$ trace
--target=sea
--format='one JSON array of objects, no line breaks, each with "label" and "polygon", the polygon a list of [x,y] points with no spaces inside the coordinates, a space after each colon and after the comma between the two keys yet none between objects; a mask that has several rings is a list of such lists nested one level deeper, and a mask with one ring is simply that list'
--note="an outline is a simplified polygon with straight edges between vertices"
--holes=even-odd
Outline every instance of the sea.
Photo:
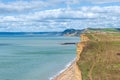
[{"label": "sea", "polygon": [[79,37],[73,37],[53,36],[32,36],[13,36],[7,35],[9,36],[0,36],[0,80],[49,80],[57,74],[59,74],[60,71],[66,68],[66,67],[76,56],[76,45],[61,45],[61,43],[72,42],[79,42]]}]

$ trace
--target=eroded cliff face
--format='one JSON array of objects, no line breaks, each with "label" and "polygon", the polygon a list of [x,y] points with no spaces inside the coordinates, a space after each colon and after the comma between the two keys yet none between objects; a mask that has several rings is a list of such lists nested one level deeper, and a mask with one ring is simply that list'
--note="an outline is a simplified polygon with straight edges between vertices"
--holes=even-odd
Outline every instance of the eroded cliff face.
[{"label": "eroded cliff face", "polygon": [[77,45],[77,50],[76,54],[77,52],[76,58],[76,62],[75,67],[76,65],[75,70],[76,79],[74,80],[82,80],[81,72],[79,67],[78,67],[77,63],[80,58],[80,56],[83,50],[86,45],[86,41],[90,40],[89,39],[86,35],[85,37],[85,34],[81,34],[80,36],[81,40]]},{"label": "eroded cliff face", "polygon": [[77,62],[80,58],[80,54],[81,54],[83,50],[86,45],[86,41],[88,41],[89,40],[87,36],[84,35],[86,34],[81,34],[80,38],[81,36],[81,43],[80,41],[77,45],[77,53],[76,51],[77,54],[76,59],[73,64],[70,64],[72,65],[67,68],[69,69],[67,69],[62,73],[53,80],[82,80],[81,72],[79,66],[78,68]]},{"label": "eroded cliff face", "polygon": [[81,42],[85,42],[89,40],[89,39],[85,34],[81,34],[80,36],[81,40]]},{"label": "eroded cliff face", "polygon": [[90,40],[89,39],[85,34],[81,34],[80,36],[81,40],[77,45],[77,57],[76,61],[78,61],[80,59],[80,55],[86,45],[86,41]]}]

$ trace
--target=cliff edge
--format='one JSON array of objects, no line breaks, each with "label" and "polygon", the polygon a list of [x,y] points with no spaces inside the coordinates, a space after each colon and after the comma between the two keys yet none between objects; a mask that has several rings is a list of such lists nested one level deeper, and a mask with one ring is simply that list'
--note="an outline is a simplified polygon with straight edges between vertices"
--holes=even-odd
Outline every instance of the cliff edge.
[{"label": "cliff edge", "polygon": [[75,61],[62,73],[53,80],[120,80],[120,48],[120,32],[102,32],[90,32],[88,33],[81,34],[81,43],[80,41],[77,45],[77,53]]},{"label": "cliff edge", "polygon": [[77,64],[79,69],[81,70],[82,80],[120,80],[120,32],[106,32],[108,33],[104,32],[93,32],[91,33],[86,33],[83,35],[81,35],[81,43],[78,44]]},{"label": "cliff edge", "polygon": [[80,55],[83,50],[85,46],[85,42],[89,40],[88,37],[83,34],[81,34],[80,38],[81,36],[81,43],[80,41],[77,45],[77,53],[76,51],[77,55],[75,61],[63,72],[61,74],[54,78],[54,80],[82,80],[81,72],[79,67],[77,63],[80,58]]}]

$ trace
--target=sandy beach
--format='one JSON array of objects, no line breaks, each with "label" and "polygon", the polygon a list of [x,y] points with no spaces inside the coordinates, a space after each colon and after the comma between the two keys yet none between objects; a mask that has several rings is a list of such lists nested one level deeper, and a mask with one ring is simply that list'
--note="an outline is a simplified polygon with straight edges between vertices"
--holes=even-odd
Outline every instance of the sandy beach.
[{"label": "sandy beach", "polygon": [[66,70],[59,75],[54,78],[53,80],[81,80],[81,73],[76,64],[76,61],[74,61]]}]

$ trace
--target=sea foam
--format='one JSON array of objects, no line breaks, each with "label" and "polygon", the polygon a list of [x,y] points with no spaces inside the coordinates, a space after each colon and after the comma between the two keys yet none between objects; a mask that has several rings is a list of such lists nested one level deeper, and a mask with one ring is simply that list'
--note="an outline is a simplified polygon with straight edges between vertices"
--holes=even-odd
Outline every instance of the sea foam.
[{"label": "sea foam", "polygon": [[75,63],[73,62],[77,59],[75,58],[67,64],[64,69],[63,69],[56,74],[49,78],[49,80],[53,80],[58,76],[64,72],[66,70],[73,64],[71,63]]}]

